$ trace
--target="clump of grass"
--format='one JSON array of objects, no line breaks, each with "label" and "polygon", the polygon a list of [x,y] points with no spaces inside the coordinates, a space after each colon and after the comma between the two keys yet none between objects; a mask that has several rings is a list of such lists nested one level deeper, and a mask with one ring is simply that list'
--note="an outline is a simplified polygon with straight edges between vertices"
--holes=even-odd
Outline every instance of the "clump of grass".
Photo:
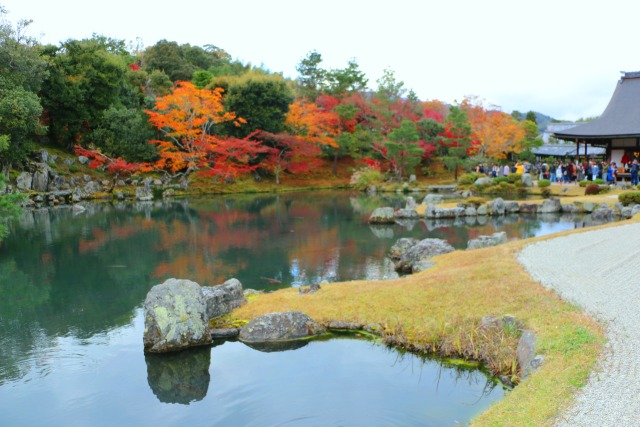
[{"label": "clump of grass", "polygon": [[246,319],[239,319],[231,316],[228,314],[209,320],[209,327],[212,329],[238,328],[246,325],[250,321]]}]

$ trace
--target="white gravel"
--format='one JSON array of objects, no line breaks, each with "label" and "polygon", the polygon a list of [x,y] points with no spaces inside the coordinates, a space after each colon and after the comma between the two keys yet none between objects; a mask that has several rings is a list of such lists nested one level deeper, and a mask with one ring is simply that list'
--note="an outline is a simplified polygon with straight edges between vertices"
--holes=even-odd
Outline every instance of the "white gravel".
[{"label": "white gravel", "polygon": [[562,298],[582,308],[605,325],[608,342],[605,353],[596,370],[590,375],[588,383],[576,398],[572,407],[559,417],[558,426],[640,426],[640,223],[634,223],[611,228],[589,231],[539,242],[525,247],[518,256],[520,262],[534,279],[538,280],[547,288],[555,290]]}]

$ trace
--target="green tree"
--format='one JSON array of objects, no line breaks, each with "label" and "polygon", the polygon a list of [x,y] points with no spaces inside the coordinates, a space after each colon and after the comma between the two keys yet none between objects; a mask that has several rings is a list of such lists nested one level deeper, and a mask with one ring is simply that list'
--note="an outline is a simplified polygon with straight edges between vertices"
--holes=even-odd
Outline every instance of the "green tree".
[{"label": "green tree", "polygon": [[302,59],[300,63],[296,66],[299,76],[297,80],[298,84],[298,91],[300,96],[309,99],[310,101],[314,101],[320,93],[325,84],[325,82],[327,71],[320,67],[322,60],[321,54],[314,50],[308,53],[306,57]]},{"label": "green tree", "polygon": [[320,87],[323,87],[325,93],[333,95],[341,95],[346,93],[350,93],[363,91],[366,89],[368,81],[364,72],[360,71],[358,63],[352,58],[348,63],[347,67],[342,69],[333,69],[327,72],[326,73],[326,82]]},{"label": "green tree", "polygon": [[535,112],[531,111],[528,111],[526,115],[525,120],[530,121],[537,124],[537,117]]},{"label": "green tree", "polygon": [[158,70],[153,70],[149,75],[148,88],[155,97],[165,96],[170,93],[173,87],[173,83],[169,77],[164,71]]},{"label": "green tree", "polygon": [[201,89],[205,87],[210,83],[214,76],[210,71],[204,70],[196,70],[193,75],[192,82],[197,88]]},{"label": "green tree", "polygon": [[5,19],[6,10],[0,5],[0,136],[4,142],[4,149],[0,158],[0,170],[5,171],[14,164],[24,161],[31,148],[31,144],[37,136],[44,134],[46,128],[40,124],[40,118],[42,111],[40,100],[37,95],[47,74],[47,62],[42,56],[42,49],[36,40],[25,34],[31,21],[20,21],[15,28],[10,22]]},{"label": "green tree", "polygon": [[394,173],[399,177],[401,177],[408,173],[412,173],[421,160],[425,150],[418,145],[419,135],[417,127],[415,123],[409,120],[403,120],[399,128],[395,129],[388,134],[388,140],[384,145],[387,151],[387,159],[391,161]]},{"label": "green tree", "polygon": [[445,121],[443,137],[441,143],[440,153],[446,169],[454,173],[454,177],[457,181],[459,168],[467,166],[472,138],[471,137],[471,125],[469,122],[467,114],[464,110],[456,106],[450,106],[450,112]]},{"label": "green tree", "polygon": [[391,102],[401,99],[406,92],[403,81],[398,81],[394,71],[390,69],[385,69],[382,77],[377,80],[378,87],[377,92],[377,96],[382,99]]},{"label": "green tree", "polygon": [[44,82],[42,90],[42,100],[49,122],[49,134],[52,140],[66,147],[70,147],[78,143],[87,143],[86,136],[92,132],[100,122],[104,111],[112,105],[124,105],[131,106],[139,102],[139,98],[132,89],[127,78],[128,64],[132,59],[127,53],[123,42],[94,35],[91,39],[66,41],[58,48],[50,47],[49,52],[51,60],[50,76]]},{"label": "green tree", "polygon": [[251,72],[237,78],[229,80],[229,87],[224,99],[224,104],[227,111],[233,112],[239,117],[243,118],[247,123],[239,127],[229,123],[222,124],[225,133],[242,138],[256,130],[260,130],[275,134],[285,131],[285,117],[289,109],[289,105],[293,100],[293,94],[283,77],[277,74],[267,75],[255,72]]},{"label": "green tree", "polygon": [[160,70],[167,74],[172,82],[181,81],[190,81],[197,70],[206,70],[219,64],[228,58],[228,54],[215,46],[209,45],[207,50],[200,47],[187,44],[180,45],[176,42],[163,39],[159,41],[154,45],[147,48],[143,55],[143,68],[150,73],[156,70]]},{"label": "green tree", "polygon": [[512,117],[518,121],[522,121],[524,120],[524,116],[521,112],[517,110],[513,110],[511,114]]},{"label": "green tree", "polygon": [[141,110],[112,105],[104,112],[100,123],[90,136],[91,141],[105,154],[114,158],[121,157],[131,162],[152,161],[156,158],[156,147],[148,142],[156,137],[156,133],[148,120],[148,116]]}]

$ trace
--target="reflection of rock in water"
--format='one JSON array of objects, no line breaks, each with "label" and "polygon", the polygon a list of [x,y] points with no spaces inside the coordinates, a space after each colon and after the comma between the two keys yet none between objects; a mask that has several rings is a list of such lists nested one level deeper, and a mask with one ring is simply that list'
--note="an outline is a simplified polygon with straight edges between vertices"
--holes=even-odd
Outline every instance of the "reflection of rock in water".
[{"label": "reflection of rock in water", "polygon": [[269,342],[243,342],[244,344],[253,349],[263,352],[279,352],[292,350],[296,350],[305,346],[310,342],[307,340],[295,340],[291,341]]},{"label": "reflection of rock in water", "polygon": [[207,347],[201,347],[173,353],[157,354],[145,354],[145,359],[147,366],[148,380],[149,386],[160,402],[169,403],[177,403],[187,405],[192,402],[203,400],[207,393],[210,380],[209,368],[211,355],[211,349]]},{"label": "reflection of rock in water", "polygon": [[390,239],[394,237],[394,233],[393,228],[394,227],[390,226],[370,225],[369,227],[372,232],[377,238],[382,239]]}]

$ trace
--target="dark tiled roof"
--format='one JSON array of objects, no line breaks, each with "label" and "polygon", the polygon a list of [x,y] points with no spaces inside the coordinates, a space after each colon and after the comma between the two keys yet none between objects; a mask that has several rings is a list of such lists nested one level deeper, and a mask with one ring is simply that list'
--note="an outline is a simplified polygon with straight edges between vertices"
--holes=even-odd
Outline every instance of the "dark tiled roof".
[{"label": "dark tiled roof", "polygon": [[640,72],[626,72],[617,84],[611,99],[603,114],[596,120],[582,124],[570,129],[554,133],[555,137],[561,139],[596,139],[609,138],[640,137]]}]

